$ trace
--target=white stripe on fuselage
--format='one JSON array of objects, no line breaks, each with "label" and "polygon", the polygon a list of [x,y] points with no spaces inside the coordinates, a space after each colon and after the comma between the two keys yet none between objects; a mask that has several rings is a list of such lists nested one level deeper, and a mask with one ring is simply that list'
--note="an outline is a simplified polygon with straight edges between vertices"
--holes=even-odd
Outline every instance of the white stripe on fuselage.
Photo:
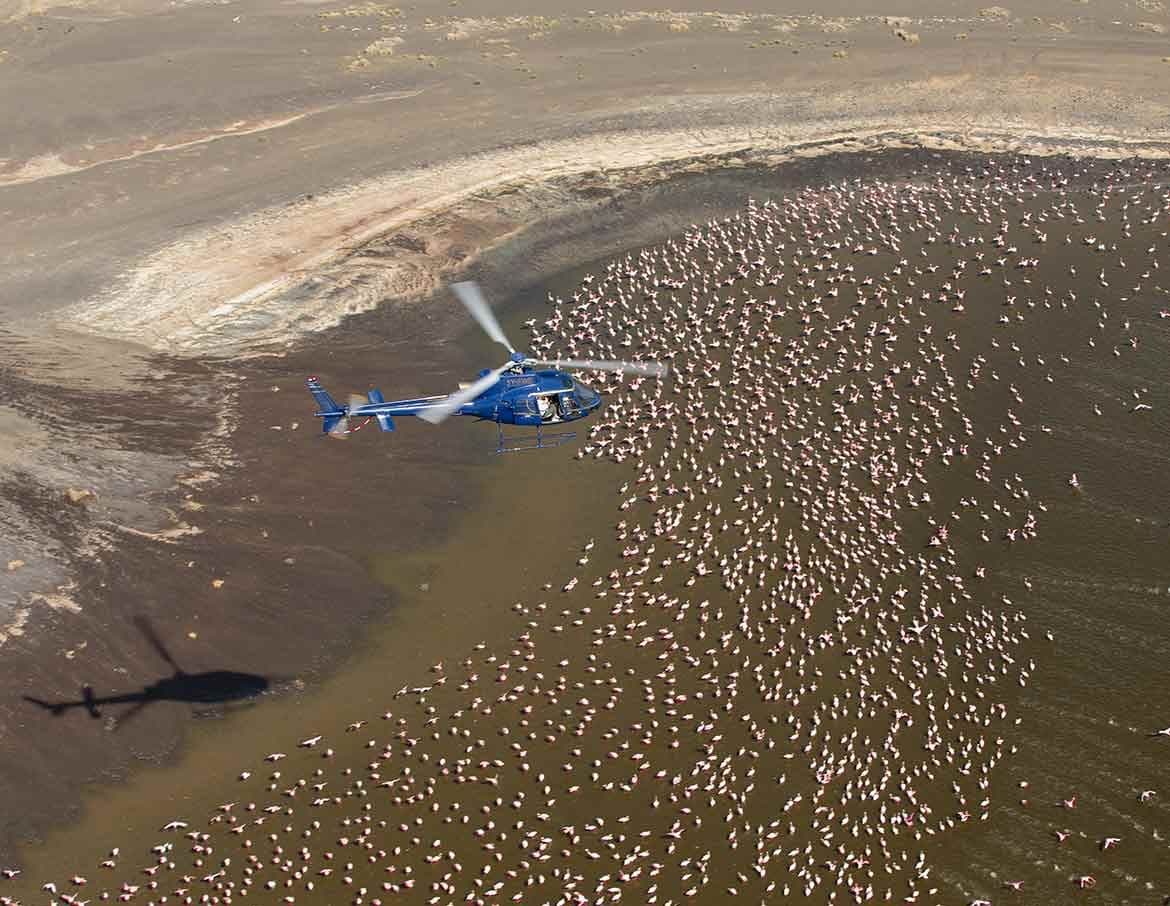
[{"label": "white stripe on fuselage", "polygon": [[449,397],[440,395],[413,399],[389,401],[378,403],[366,403],[348,410],[350,415],[376,415],[379,409],[399,407],[405,406],[422,410],[433,408]]}]

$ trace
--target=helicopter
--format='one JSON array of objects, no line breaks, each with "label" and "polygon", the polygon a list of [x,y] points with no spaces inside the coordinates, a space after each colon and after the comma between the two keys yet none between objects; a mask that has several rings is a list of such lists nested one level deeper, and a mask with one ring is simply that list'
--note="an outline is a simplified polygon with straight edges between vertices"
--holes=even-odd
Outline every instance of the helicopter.
[{"label": "helicopter", "polygon": [[[394,417],[412,415],[436,425],[457,414],[497,423],[497,453],[556,446],[576,436],[574,432],[544,433],[545,426],[563,424],[586,418],[601,405],[601,395],[569,375],[569,370],[589,370],[662,377],[668,373],[667,366],[656,362],[533,359],[512,347],[477,284],[469,281],[452,284],[451,290],[489,337],[509,350],[509,360],[495,369],[483,369],[474,382],[462,383],[453,394],[387,401],[379,389],[371,389],[366,396],[352,395],[347,406],[339,405],[314,376],[305,381],[320,409],[314,415],[323,419],[323,434],[344,438],[375,419],[383,432],[395,431]],[[507,446],[503,431],[504,424],[536,427],[536,438],[512,438]],[[361,424],[351,428],[353,418],[366,418]]]},{"label": "helicopter", "polygon": [[135,625],[159,655],[174,671],[173,676],[165,677],[139,691],[97,697],[90,685],[83,685],[81,700],[50,702],[30,696],[23,696],[25,700],[42,708],[57,717],[74,708],[84,708],[93,719],[101,717],[100,705],[131,704],[114,722],[114,727],[119,728],[148,705],[160,701],[172,701],[196,704],[218,704],[254,698],[267,691],[270,686],[269,678],[255,674],[221,670],[192,673],[185,672],[175,660],[144,616],[134,617]]}]

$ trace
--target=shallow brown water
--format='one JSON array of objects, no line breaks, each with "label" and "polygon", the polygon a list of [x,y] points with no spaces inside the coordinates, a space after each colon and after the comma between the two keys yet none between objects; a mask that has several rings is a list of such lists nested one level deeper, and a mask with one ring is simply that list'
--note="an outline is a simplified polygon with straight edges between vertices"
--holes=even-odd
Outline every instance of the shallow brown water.
[{"label": "shallow brown water", "polygon": [[[1159,692],[1165,664],[1167,394],[1162,378],[1167,342],[1158,264],[1165,251],[1165,172],[1150,164],[1094,165],[993,160],[986,179],[942,161],[902,179],[783,199],[724,224],[596,271],[593,284],[549,287],[563,298],[582,293],[574,325],[545,330],[550,350],[572,352],[569,337],[602,311],[577,354],[674,355],[671,382],[614,389],[590,436],[576,447],[491,462],[491,480],[448,542],[405,553],[380,551],[374,525],[365,562],[402,605],[370,631],[347,669],[317,690],[201,731],[180,763],[92,799],[90,820],[29,855],[28,880],[82,871],[91,883],[160,881],[156,900],[241,897],[302,902],[768,902],[872,899],[1150,902],[1170,891],[1164,740],[1146,735],[1170,722]],[[1121,228],[1122,195],[1114,191],[1097,222],[1092,182],[1130,185],[1130,237]],[[174,817],[210,835],[201,841],[157,829]],[[172,842],[157,876],[140,874],[158,841]],[[321,460],[337,488],[342,453],[331,446]],[[1043,244],[1022,217],[1048,211]],[[671,263],[678,288],[647,285]],[[119,843],[116,871],[93,868]]]}]

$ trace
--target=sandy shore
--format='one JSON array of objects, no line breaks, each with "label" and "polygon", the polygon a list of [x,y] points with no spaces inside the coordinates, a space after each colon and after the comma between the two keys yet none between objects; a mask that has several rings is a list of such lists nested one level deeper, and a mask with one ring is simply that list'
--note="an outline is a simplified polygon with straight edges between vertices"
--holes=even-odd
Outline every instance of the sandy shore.
[{"label": "sandy shore", "polygon": [[[274,373],[241,357],[298,349],[289,344],[391,300],[423,299],[491,248],[538,246],[542,230],[610,215],[647,187],[679,174],[894,147],[1163,156],[1170,147],[1166,6],[1158,2],[1076,4],[1051,0],[1021,10],[957,2],[943,15],[923,4],[895,3],[857,13],[858,4],[764,5],[665,13],[598,5],[591,14],[497,3],[466,12],[444,4],[259,3],[211,5],[9,3],[0,9],[0,115],[10,126],[0,153],[1,307],[15,339],[5,347],[3,486],[0,568],[3,615],[0,667],[30,687],[129,682],[159,667],[126,627],[127,615],[181,600],[172,629],[214,639],[206,660],[253,660],[247,629],[256,617],[164,573],[177,553],[171,539],[201,545],[199,587],[259,556],[246,598],[258,609],[309,518],[294,496],[270,504],[270,468],[294,469],[301,452],[290,445],[276,464],[238,455],[259,436],[232,434],[241,414],[287,430],[307,409],[282,371],[277,395],[255,389]],[[83,780],[132,770],[143,740],[109,744],[99,735],[54,761],[57,736],[7,700],[0,708],[0,758],[38,768],[4,774],[14,836],[35,832],[34,803],[61,783],[41,818],[67,815]],[[373,371],[410,390],[454,379],[465,354],[442,347],[443,329],[424,315],[387,313],[377,330],[330,333],[335,374],[360,387]],[[328,581],[316,593],[348,596],[356,603],[324,640],[342,647],[387,601],[365,575]],[[618,236],[569,241],[526,276],[496,279],[501,291],[556,271],[577,254],[599,254],[619,246]],[[278,646],[254,669],[271,674],[312,661],[308,636]],[[317,531],[353,539],[345,507],[338,503]],[[434,481],[423,441],[394,450]],[[233,472],[230,499],[200,497],[205,480]],[[256,542],[262,521],[288,525],[279,543]],[[328,576],[337,551],[326,541],[311,544]],[[427,522],[419,504],[423,534],[444,532],[442,513]],[[79,509],[65,501],[69,489],[96,494]],[[167,747],[188,717],[171,715]],[[479,477],[472,468],[457,481],[463,494]],[[358,466],[374,482],[385,462]],[[194,630],[188,617],[196,612],[214,630]]]}]

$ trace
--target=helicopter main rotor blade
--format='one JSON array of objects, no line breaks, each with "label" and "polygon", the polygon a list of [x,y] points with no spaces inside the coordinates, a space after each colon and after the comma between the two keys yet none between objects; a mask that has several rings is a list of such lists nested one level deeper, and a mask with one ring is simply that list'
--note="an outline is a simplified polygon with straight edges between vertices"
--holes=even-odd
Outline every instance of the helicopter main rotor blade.
[{"label": "helicopter main rotor blade", "polygon": [[509,362],[480,378],[466,388],[458,391],[436,405],[419,413],[418,417],[432,424],[439,424],[465,404],[473,400],[496,383],[501,375],[513,366],[514,362]]},{"label": "helicopter main rotor blade", "polygon": [[158,636],[149,620],[143,615],[137,615],[132,619],[135,625],[163,660],[177,673],[183,672],[168,650]]},{"label": "helicopter main rotor blade", "polygon": [[492,340],[501,344],[511,353],[516,352],[507,339],[499,323],[483,295],[477,283],[469,281],[451,284],[452,291]]},{"label": "helicopter main rotor blade", "polygon": [[563,359],[565,360],[526,360],[525,364],[544,366],[550,366],[556,369],[569,369],[592,370],[653,376],[665,376],[668,372],[668,365],[656,362],[631,362]]}]

